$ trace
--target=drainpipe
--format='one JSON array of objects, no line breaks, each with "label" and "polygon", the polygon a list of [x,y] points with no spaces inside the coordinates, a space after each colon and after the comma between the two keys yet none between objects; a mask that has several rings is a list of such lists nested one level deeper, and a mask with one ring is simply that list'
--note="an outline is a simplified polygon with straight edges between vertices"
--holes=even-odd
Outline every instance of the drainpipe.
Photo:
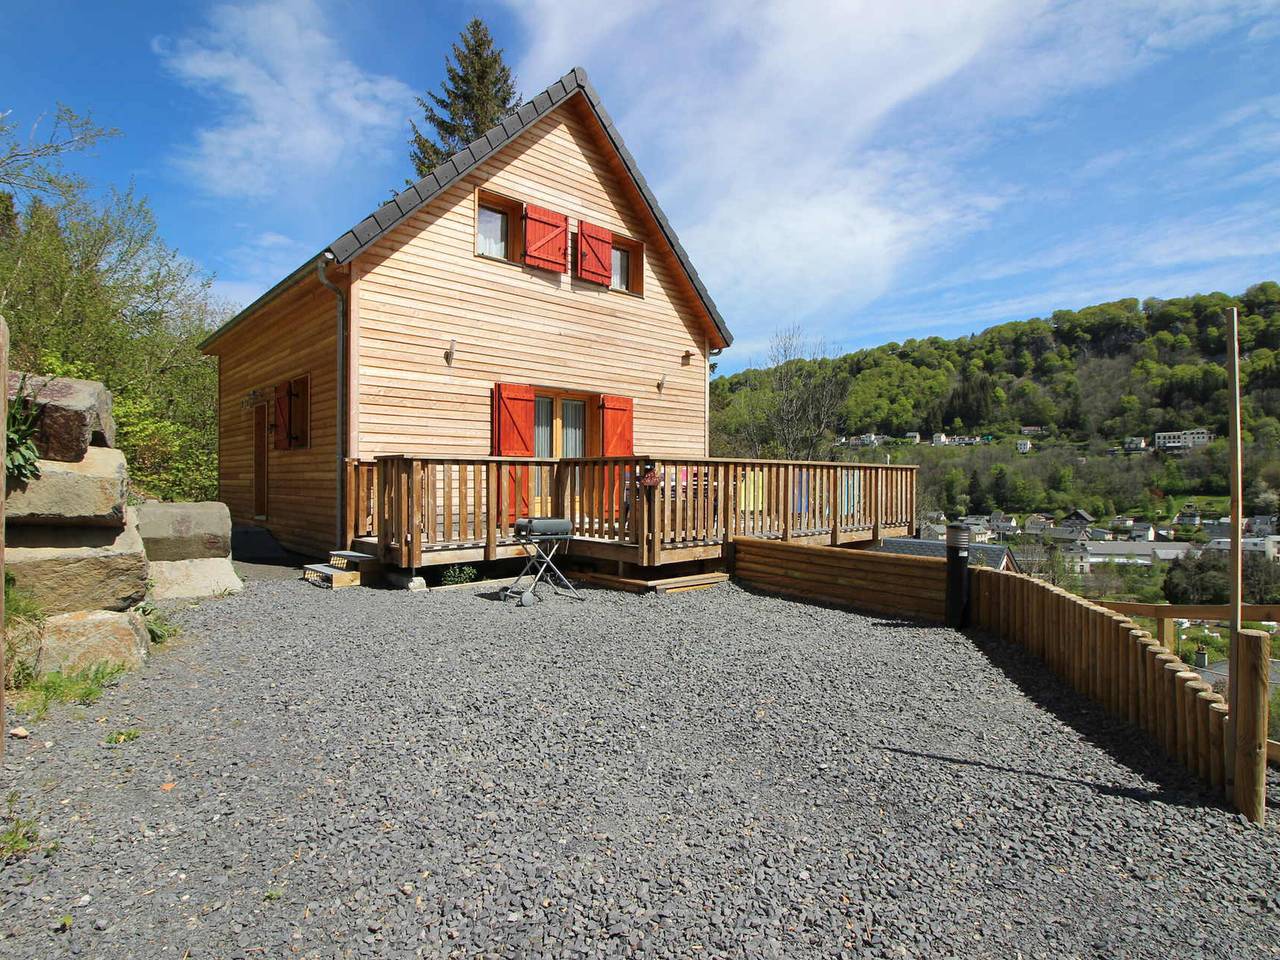
[{"label": "drainpipe", "polygon": [[315,261],[318,280],[337,297],[337,336],[336,340],[337,390],[336,472],[337,490],[336,532],[335,541],[339,549],[348,549],[350,544],[342,542],[346,533],[345,526],[346,477],[345,456],[348,429],[347,416],[348,386],[346,372],[347,306],[346,297],[342,290],[327,277],[327,266],[335,260],[333,254],[327,251]]}]

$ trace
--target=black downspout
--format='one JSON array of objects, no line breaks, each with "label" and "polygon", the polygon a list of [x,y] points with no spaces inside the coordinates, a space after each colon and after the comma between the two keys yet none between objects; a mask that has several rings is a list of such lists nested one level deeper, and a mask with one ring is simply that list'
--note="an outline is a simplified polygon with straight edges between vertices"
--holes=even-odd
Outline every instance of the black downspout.
[{"label": "black downspout", "polygon": [[346,480],[345,454],[349,425],[347,421],[348,383],[346,367],[347,343],[347,306],[346,297],[342,290],[327,278],[327,267],[334,259],[333,254],[327,251],[315,261],[318,280],[337,297],[337,336],[336,340],[337,388],[336,473],[337,488],[336,537],[337,549],[345,550],[350,548],[350,544],[343,541],[346,534],[345,524]]}]

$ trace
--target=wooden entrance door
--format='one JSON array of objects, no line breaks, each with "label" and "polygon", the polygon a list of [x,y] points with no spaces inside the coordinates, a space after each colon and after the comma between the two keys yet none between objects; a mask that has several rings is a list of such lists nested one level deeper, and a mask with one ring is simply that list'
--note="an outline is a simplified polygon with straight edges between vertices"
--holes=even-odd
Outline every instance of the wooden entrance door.
[{"label": "wooden entrance door", "polygon": [[254,407],[253,451],[253,498],[255,518],[264,519],[267,514],[267,459],[269,447],[268,438],[268,408],[266,404],[259,404]]}]

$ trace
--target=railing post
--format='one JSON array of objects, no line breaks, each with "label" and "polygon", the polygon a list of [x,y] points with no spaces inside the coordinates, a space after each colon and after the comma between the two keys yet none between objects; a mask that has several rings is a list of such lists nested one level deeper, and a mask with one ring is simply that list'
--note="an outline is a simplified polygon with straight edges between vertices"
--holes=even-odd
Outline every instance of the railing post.
[{"label": "railing post", "polygon": [[1266,756],[1270,638],[1266,632],[1253,630],[1238,630],[1236,634],[1239,650],[1236,660],[1239,670],[1238,681],[1235,685],[1238,702],[1228,704],[1235,734],[1234,793],[1236,808],[1254,823],[1263,823],[1265,811],[1266,777]]},{"label": "railing post", "polygon": [[1160,645],[1177,655],[1177,639],[1174,621],[1170,618],[1160,616],[1157,620],[1157,639]]},{"label": "railing post", "polygon": [[840,465],[834,465],[830,472],[829,495],[829,521],[831,526],[830,535],[830,546],[838,546],[840,541],[839,506],[840,476]]},{"label": "railing post", "polygon": [[789,462],[785,465],[784,476],[784,510],[782,539],[789,542],[792,537],[795,504],[794,465]]},{"label": "railing post", "polygon": [[499,465],[492,461],[485,463],[487,494],[486,498],[485,523],[485,560],[496,560],[497,544],[497,529],[499,486]]},{"label": "railing post", "polygon": [[654,463],[654,469],[660,481],[659,485],[646,488],[649,506],[648,565],[656,565],[660,562],[662,550],[661,538],[663,533],[662,520],[666,510],[662,505],[659,494],[659,486],[663,487],[662,496],[668,496],[666,469],[659,463]]},{"label": "railing post", "polygon": [[389,459],[379,456],[375,461],[375,506],[377,521],[377,535],[379,559],[382,563],[390,560],[388,553],[392,526],[388,518],[388,499],[387,495],[388,485]]},{"label": "railing post", "polygon": [[969,555],[970,533],[967,527],[960,524],[949,524],[946,533],[946,625],[956,629],[964,628],[968,622],[969,590]]},{"label": "railing post", "polygon": [[871,539],[872,543],[878,543],[883,539],[880,535],[880,518],[882,513],[880,501],[880,467],[871,467]]}]

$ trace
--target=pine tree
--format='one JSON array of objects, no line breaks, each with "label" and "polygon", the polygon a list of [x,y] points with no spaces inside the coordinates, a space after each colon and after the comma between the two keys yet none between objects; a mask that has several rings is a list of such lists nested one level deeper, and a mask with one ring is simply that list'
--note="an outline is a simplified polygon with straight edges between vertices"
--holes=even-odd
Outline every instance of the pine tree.
[{"label": "pine tree", "polygon": [[441,83],[440,93],[428,92],[426,97],[415,98],[423,111],[424,120],[434,128],[436,136],[434,140],[425,134],[412,119],[411,158],[418,178],[424,177],[455,153],[485,133],[521,104],[513,75],[503,59],[503,50],[494,47],[492,36],[482,20],[474,17],[460,35],[460,42],[452,44],[452,63],[447,56],[445,62],[446,80]]}]

